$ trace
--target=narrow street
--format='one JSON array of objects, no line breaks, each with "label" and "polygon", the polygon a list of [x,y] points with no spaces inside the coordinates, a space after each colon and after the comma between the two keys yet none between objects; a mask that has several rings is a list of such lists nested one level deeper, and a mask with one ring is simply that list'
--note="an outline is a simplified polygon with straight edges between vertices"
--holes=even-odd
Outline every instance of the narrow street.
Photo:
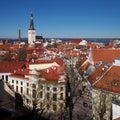
[{"label": "narrow street", "polygon": [[68,89],[69,91],[68,90],[69,96],[68,100],[72,102],[69,103],[68,111],[69,111],[68,115],[72,114],[71,116],[72,118],[69,117],[69,120],[92,120],[92,102],[88,94],[89,92],[90,91],[83,90],[82,87],[82,78],[75,67],[69,63],[67,63],[68,71],[68,77],[69,81],[68,85],[70,89]]}]

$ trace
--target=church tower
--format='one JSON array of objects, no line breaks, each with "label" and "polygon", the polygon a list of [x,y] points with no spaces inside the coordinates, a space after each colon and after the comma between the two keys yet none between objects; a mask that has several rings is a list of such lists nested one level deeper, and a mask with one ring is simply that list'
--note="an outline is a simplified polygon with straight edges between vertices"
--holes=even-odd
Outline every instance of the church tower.
[{"label": "church tower", "polygon": [[30,21],[30,26],[28,30],[28,43],[31,45],[33,45],[35,40],[36,40],[36,32],[34,27],[33,14],[31,12]]}]

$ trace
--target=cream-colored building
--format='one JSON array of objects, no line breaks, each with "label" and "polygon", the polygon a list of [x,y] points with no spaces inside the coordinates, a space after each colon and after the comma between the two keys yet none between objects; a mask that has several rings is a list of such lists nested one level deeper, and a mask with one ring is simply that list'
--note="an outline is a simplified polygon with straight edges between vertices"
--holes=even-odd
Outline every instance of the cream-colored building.
[{"label": "cream-colored building", "polygon": [[[66,97],[66,78],[65,71],[59,66],[53,66],[48,68],[40,70],[33,68],[35,69],[21,69],[14,71],[14,74],[9,75],[8,78],[8,83],[11,85],[15,92],[19,93],[22,96],[24,104],[31,106],[35,105],[39,108],[45,108],[46,111],[51,112],[59,112],[64,111],[65,107]],[[30,65],[29,67],[31,68]]]}]

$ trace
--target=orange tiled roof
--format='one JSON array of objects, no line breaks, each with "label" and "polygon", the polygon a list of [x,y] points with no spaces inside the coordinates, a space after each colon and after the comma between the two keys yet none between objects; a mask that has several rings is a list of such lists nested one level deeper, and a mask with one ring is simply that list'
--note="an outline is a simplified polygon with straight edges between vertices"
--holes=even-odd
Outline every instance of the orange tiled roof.
[{"label": "orange tiled roof", "polygon": [[93,89],[94,88],[105,90],[110,92],[119,93],[120,95],[120,66],[113,66],[111,67],[110,67],[108,71],[93,85]]},{"label": "orange tiled roof", "polygon": [[35,63],[40,64],[53,63],[53,60],[36,60]]},{"label": "orange tiled roof", "polygon": [[26,76],[24,75],[29,75],[29,69],[18,69],[14,71],[14,74],[17,75]]},{"label": "orange tiled roof", "polygon": [[99,48],[103,47],[103,45],[98,43],[87,43],[87,46],[90,48]]},{"label": "orange tiled roof", "polygon": [[79,44],[81,41],[82,43],[82,39],[73,39],[67,42],[69,42]]},{"label": "orange tiled roof", "polygon": [[105,66],[101,64],[92,72],[93,73],[88,76],[88,81],[92,84],[98,80],[106,71],[106,70],[109,68]]},{"label": "orange tiled roof", "polygon": [[108,63],[111,63],[109,64],[113,63],[116,58],[120,58],[120,49],[93,49],[91,50],[92,54],[92,57],[95,65],[96,64],[100,62],[100,61]]},{"label": "orange tiled roof", "polygon": [[84,73],[88,68],[91,64],[88,60],[84,65],[79,68],[79,70],[78,70],[81,75],[85,74]]},{"label": "orange tiled roof", "polygon": [[[63,68],[62,70],[61,67],[51,67],[40,71],[41,77],[46,79],[46,80],[42,82],[53,83],[58,83],[59,79],[61,74],[64,74]],[[61,83],[63,83],[62,81]]]},{"label": "orange tiled roof", "polygon": [[13,73],[15,71],[13,70],[21,69],[25,64],[25,62],[20,62],[13,61],[9,62],[0,62],[0,73]]},{"label": "orange tiled roof", "polygon": [[61,66],[65,65],[64,64],[64,61],[60,58],[59,57],[55,57],[54,61],[60,65]]}]

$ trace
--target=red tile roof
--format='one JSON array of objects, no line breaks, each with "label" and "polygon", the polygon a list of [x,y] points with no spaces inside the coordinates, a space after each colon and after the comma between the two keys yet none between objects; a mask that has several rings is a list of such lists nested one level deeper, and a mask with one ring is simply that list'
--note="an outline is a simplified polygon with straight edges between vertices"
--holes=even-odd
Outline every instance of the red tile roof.
[{"label": "red tile roof", "polygon": [[53,63],[53,60],[36,60],[35,63],[40,64]]},{"label": "red tile roof", "polygon": [[16,75],[21,75],[22,76],[29,75],[29,69],[17,69],[19,70],[15,70],[14,73]]},{"label": "red tile roof", "polygon": [[0,50],[9,50],[10,49],[8,45],[0,45]]},{"label": "red tile roof", "polygon": [[68,41],[69,42],[78,44],[83,41],[81,40],[83,39],[73,39]]},{"label": "red tile roof", "polygon": [[106,71],[108,68],[108,67],[101,64],[96,68],[95,69],[92,73],[92,75],[91,73],[88,77],[88,81],[92,84],[98,80]]},{"label": "red tile roof", "polygon": [[87,46],[90,48],[99,48],[103,47],[103,45],[98,43],[87,43]]},{"label": "red tile roof", "polygon": [[120,116],[119,118],[113,119],[116,120],[120,120]]},{"label": "red tile roof", "polygon": [[83,75],[86,70],[88,69],[91,64],[88,60],[86,63],[81,66],[78,70],[81,75]]},{"label": "red tile roof", "polygon": [[25,64],[25,62],[17,62],[14,61],[10,62],[0,62],[0,73],[13,73],[15,71],[13,70],[21,69]]},{"label": "red tile roof", "polygon": [[65,65],[64,64],[64,61],[60,58],[58,57],[54,57],[56,58],[52,61],[54,61],[60,65],[61,66]]},{"label": "red tile roof", "polygon": [[92,57],[95,65],[96,64],[100,62],[100,61],[108,63],[111,63],[109,64],[113,63],[116,58],[120,58],[120,49],[93,49],[91,50],[92,54]]},{"label": "red tile roof", "polygon": [[[57,83],[57,84],[60,82],[58,82],[61,74],[64,74],[64,70],[60,67],[52,67],[42,70],[40,70],[40,75],[41,77],[46,79],[46,80],[42,82],[53,83]],[[61,83],[65,83],[66,81],[62,82]]]},{"label": "red tile roof", "polygon": [[93,85],[92,87],[98,89],[100,89],[105,90],[110,92],[119,93],[120,95],[120,66],[114,66],[110,67],[106,73],[102,76],[98,79],[100,80],[96,80],[98,81],[94,84]]}]

